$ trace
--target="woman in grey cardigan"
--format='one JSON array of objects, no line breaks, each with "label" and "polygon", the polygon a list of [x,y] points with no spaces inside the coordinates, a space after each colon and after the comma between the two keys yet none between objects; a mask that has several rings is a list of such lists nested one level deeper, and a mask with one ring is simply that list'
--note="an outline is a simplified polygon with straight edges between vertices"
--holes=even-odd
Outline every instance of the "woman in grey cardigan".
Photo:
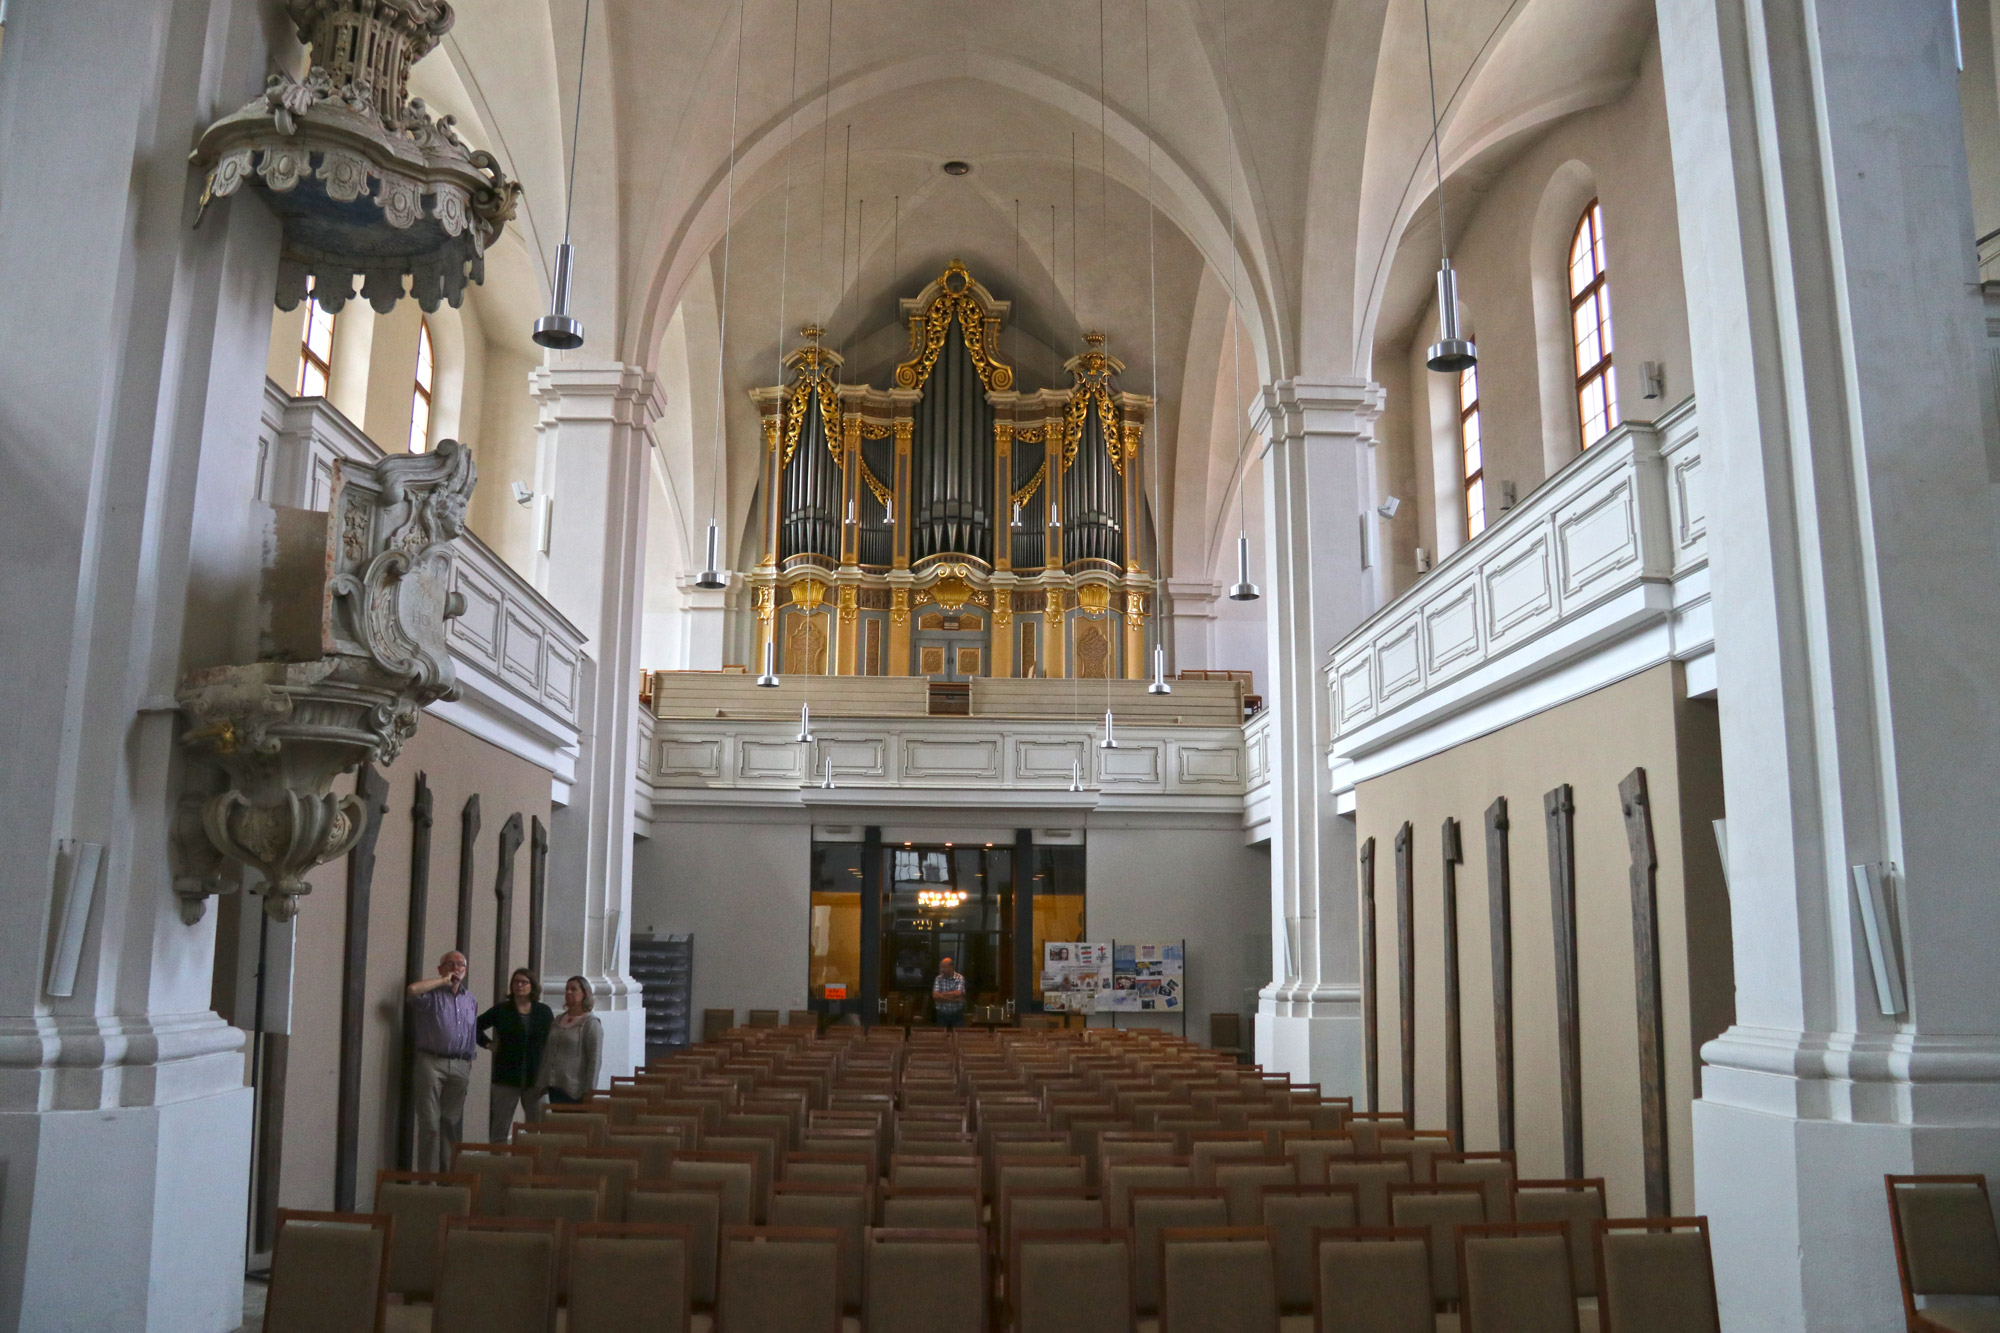
[{"label": "woman in grey cardigan", "polygon": [[570,976],[565,987],[565,1010],[551,1025],[544,1045],[537,1082],[550,1104],[574,1103],[587,1099],[595,1090],[599,1065],[602,1033],[601,1022],[591,1013],[593,999],[589,983],[581,976]]}]

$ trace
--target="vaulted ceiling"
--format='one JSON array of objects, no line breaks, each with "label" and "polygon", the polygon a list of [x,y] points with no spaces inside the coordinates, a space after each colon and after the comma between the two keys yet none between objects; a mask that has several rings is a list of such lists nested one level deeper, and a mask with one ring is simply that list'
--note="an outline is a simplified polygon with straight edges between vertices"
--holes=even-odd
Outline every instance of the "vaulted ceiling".
[{"label": "vaulted ceiling", "polygon": [[[1159,392],[1165,539],[1175,551],[1214,552],[1217,518],[1239,478],[1237,413],[1224,400],[1230,288],[1237,292],[1245,386],[1280,377],[1366,376],[1375,323],[1410,319],[1423,300],[1423,266],[1397,265],[1398,249],[1433,209],[1422,0],[590,0],[580,125],[575,117],[583,0],[463,0],[442,54],[419,65],[412,86],[498,154],[528,189],[517,237],[492,258],[489,284],[510,313],[545,301],[547,265],[564,231],[569,132],[578,131],[572,229],[579,253],[578,308],[592,339],[575,357],[653,365],[688,401],[670,412],[663,481],[689,509],[706,507],[718,350],[730,446],[721,509],[743,515],[755,480],[757,434],[743,389],[775,379],[780,351],[811,320],[849,354],[851,378],[880,381],[906,348],[895,306],[958,257],[1015,311],[1006,357],[1021,364],[1025,387],[1055,382],[1086,328],[1104,330],[1134,392]],[[1555,119],[1614,96],[1630,78],[1652,20],[1645,0],[1451,0],[1431,12],[1450,208]],[[963,177],[939,169],[948,159],[971,164]],[[1178,541],[1176,516],[1202,531]]]}]

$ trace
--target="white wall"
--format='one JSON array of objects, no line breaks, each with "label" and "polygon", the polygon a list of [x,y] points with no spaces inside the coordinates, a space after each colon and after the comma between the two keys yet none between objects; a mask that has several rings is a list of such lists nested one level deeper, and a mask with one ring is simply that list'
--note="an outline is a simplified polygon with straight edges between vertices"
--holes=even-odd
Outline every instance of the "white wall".
[{"label": "white wall", "polygon": [[[1624,419],[1652,420],[1687,397],[1694,387],[1659,48],[1649,40],[1630,87],[1616,100],[1557,122],[1484,185],[1469,216],[1452,216],[1452,249],[1468,331],[1478,345],[1487,522],[1501,513],[1500,482],[1512,482],[1522,498],[1579,451],[1564,266],[1572,227],[1593,196],[1603,205],[1620,408]],[[1436,331],[1435,302],[1428,299],[1413,323],[1384,328],[1375,349],[1373,375],[1394,394],[1383,417],[1381,474],[1415,490],[1416,512],[1390,524],[1391,591],[1399,591],[1414,574],[1413,549],[1423,546],[1435,559],[1464,543],[1454,377],[1428,372],[1422,358]],[[1417,222],[1396,264],[1432,270],[1437,262],[1435,214]],[[1663,363],[1666,389],[1659,399],[1644,399],[1639,366],[1643,360]],[[1455,208],[1462,208],[1456,186],[1447,186]]]},{"label": "white wall", "polygon": [[734,1008],[741,1018],[750,1008],[805,1008],[809,936],[811,826],[724,815],[688,820],[689,811],[657,810],[650,838],[637,840],[634,855],[631,925],[635,934],[694,934],[693,1008]]},{"label": "white wall", "polygon": [[[693,1007],[733,1008],[741,1018],[750,1008],[802,1009],[806,1004],[812,826],[746,811],[709,814],[657,806],[651,836],[636,843],[632,914],[634,932],[694,934]],[[1188,941],[1188,1037],[1206,1043],[1210,1012],[1255,1013],[1257,989],[1269,978],[1269,846],[1245,847],[1240,815],[1125,816],[1092,814],[1086,832],[1086,925],[1090,939]],[[1149,1024],[1179,1030],[1179,1018],[1120,1015],[1120,1025]],[[942,812],[905,810],[894,821],[929,826]],[[949,822],[936,824],[939,842],[954,836]]]},{"label": "white wall", "polygon": [[[1255,1015],[1257,990],[1269,979],[1270,864],[1267,844],[1245,847],[1240,818],[1181,817],[1165,828],[1157,819],[1122,824],[1109,816],[1092,819],[1086,846],[1086,926],[1089,939],[1154,942],[1187,940],[1187,1035],[1205,1045],[1212,1011]],[[1118,1026],[1154,1026],[1179,1031],[1178,1017],[1118,1014]],[[1109,1016],[1092,1021],[1109,1025]]]}]

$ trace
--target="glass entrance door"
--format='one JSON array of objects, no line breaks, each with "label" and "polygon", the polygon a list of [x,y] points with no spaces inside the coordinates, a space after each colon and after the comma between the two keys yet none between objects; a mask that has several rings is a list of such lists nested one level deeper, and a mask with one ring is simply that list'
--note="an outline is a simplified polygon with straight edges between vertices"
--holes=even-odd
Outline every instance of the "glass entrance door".
[{"label": "glass entrance door", "polygon": [[1013,850],[1010,846],[955,845],[885,847],[880,993],[882,1021],[898,1024],[931,1022],[930,993],[942,959],[949,957],[965,979],[968,1018],[990,1010],[1002,1010],[1014,997],[1014,917]]}]

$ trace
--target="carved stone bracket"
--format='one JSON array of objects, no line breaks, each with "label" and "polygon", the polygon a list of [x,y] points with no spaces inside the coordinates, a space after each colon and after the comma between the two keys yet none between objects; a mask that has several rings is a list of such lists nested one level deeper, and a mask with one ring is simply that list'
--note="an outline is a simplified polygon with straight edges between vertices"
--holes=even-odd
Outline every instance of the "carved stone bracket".
[{"label": "carved stone bracket", "polygon": [[253,868],[266,880],[264,910],[279,921],[296,916],[309,870],[346,853],[362,832],[361,802],[332,792],[333,779],[365,762],[389,766],[416,729],[423,706],[458,696],[444,622],[464,609],[450,589],[457,537],[477,475],[469,450],[449,439],[429,454],[394,456],[369,466],[337,462],[329,513],[277,509],[265,586],[265,661],[195,670],[184,677],[177,697],[187,725],[182,744],[206,762],[212,790],[189,792],[175,831],[176,891],[187,923],[201,919],[207,897],[233,888],[231,864]]},{"label": "carved stone bracket", "polygon": [[336,312],[352,296],[351,277],[363,278],[362,294],[378,312],[387,313],[404,294],[404,278],[425,310],[462,302],[465,284],[483,281],[483,255],[514,214],[520,190],[488,152],[472,150],[457,136],[451,116],[432,117],[421,99],[407,98],[407,69],[449,31],[454,15],[442,0],[288,0],[287,9],[313,59],[303,80],[282,71],[269,76],[265,93],[205,130],[190,160],[208,173],[200,208],[251,184],[285,225],[276,304],[290,311],[310,292],[325,309]]}]

